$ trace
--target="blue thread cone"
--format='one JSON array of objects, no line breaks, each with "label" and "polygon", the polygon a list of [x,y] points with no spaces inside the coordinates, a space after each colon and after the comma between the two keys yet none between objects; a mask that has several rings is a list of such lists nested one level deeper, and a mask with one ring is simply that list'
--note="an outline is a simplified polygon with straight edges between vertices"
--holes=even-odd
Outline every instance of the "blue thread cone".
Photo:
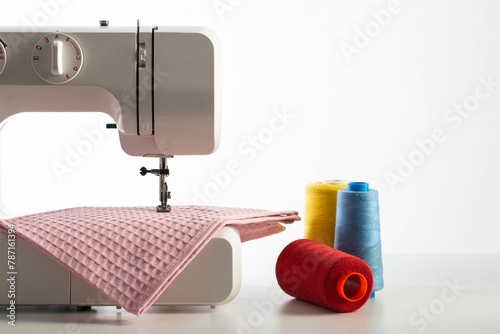
[{"label": "blue thread cone", "polygon": [[339,190],[337,196],[336,228],[335,233],[334,248],[360,258],[367,263],[372,271],[374,281],[373,292],[383,289],[383,272],[381,246],[379,208],[378,191],[373,189],[369,189],[368,183],[360,182],[353,182],[348,184],[348,188]]}]

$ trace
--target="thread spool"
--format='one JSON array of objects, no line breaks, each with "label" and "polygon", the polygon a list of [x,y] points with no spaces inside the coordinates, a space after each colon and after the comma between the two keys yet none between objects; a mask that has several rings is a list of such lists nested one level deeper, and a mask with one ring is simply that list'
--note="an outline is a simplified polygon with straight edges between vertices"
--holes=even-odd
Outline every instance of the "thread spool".
[{"label": "thread spool", "polygon": [[379,204],[378,191],[373,189],[369,189],[369,184],[365,182],[351,182],[346,189],[339,190],[337,196],[337,214],[336,219],[335,248],[339,250],[360,258],[369,266],[372,272],[374,284],[371,298],[375,296],[375,292],[383,289],[383,271],[381,247]]},{"label": "thread spool", "polygon": [[338,312],[352,312],[364,305],[369,298],[373,285],[373,278],[369,266],[360,259],[315,241],[306,239],[299,239],[286,246],[279,256],[276,265],[276,275],[278,283],[284,292],[296,298],[331,309]]},{"label": "thread spool", "polygon": [[322,182],[317,182],[311,183],[306,186],[305,193],[304,231],[304,238],[316,241],[331,247],[334,247],[336,214],[337,206],[337,191],[347,187],[348,182],[343,180],[327,180]]}]

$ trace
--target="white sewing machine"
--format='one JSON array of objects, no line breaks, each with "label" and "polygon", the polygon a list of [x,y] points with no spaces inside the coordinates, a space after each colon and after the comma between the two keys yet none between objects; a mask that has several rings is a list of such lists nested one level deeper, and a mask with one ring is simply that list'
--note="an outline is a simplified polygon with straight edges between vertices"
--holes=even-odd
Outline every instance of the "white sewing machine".
[{"label": "white sewing machine", "polygon": [[[156,209],[169,215],[170,207],[167,202],[170,197],[166,181],[169,174],[167,159],[177,155],[191,155],[210,154],[218,148],[221,122],[220,52],[216,36],[205,28],[183,27],[152,27],[114,28],[102,20],[99,27],[82,29],[72,28],[47,28],[35,33],[25,33],[16,28],[0,28],[0,130],[7,119],[21,112],[102,112],[111,116],[115,122],[107,127],[117,129],[122,149],[129,155],[160,158],[160,169],[148,170],[144,167],[139,171],[143,175],[150,173],[160,176],[160,204]],[[233,228],[224,227],[179,275],[158,299],[154,305],[221,305],[233,299],[239,291],[241,280],[241,245],[238,233]],[[94,305],[114,305],[112,301],[55,261],[19,239],[16,248],[17,260],[16,305],[75,305],[87,308]],[[0,267],[7,272],[7,249],[6,234],[0,233]],[[0,304],[8,304],[8,281],[0,279]],[[162,80],[155,79],[161,72]]]}]

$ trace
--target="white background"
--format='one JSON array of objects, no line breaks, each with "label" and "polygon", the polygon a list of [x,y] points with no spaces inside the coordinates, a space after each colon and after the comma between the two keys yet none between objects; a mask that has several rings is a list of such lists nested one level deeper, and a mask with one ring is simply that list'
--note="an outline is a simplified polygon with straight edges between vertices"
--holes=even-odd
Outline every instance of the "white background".
[{"label": "white background", "polygon": [[[108,19],[114,26],[134,26],[139,18],[144,25],[196,25],[208,27],[217,33],[223,45],[223,125],[221,146],[214,155],[194,157],[176,156],[170,163],[169,185],[172,191],[172,204],[192,204],[200,200],[201,192],[209,205],[249,207],[273,210],[296,209],[303,215],[304,188],[307,183],[332,178],[365,181],[380,192],[383,251],[387,253],[500,253],[500,191],[500,134],[500,86],[496,87],[465,117],[446,118],[447,110],[466,101],[471,102],[482,78],[500,82],[500,5],[494,1],[416,1],[402,0],[383,26],[377,23],[373,15],[390,7],[389,1],[271,1],[253,0],[115,1],[41,1],[3,2],[1,25],[22,27],[67,26],[96,26],[99,19]],[[38,114],[14,117],[3,129],[0,150],[0,194],[5,205],[16,215],[72,206],[93,205],[157,205],[157,179],[152,176],[141,177],[138,172],[141,166],[156,167],[157,160],[127,157],[121,150],[116,133],[102,128],[106,115],[57,115]],[[85,131],[100,131],[102,138],[74,169],[58,178],[53,168],[55,162],[64,162],[69,152],[86,140]],[[249,243],[245,253],[277,253],[290,241],[303,236],[300,221],[280,235]],[[417,143],[431,139],[434,131],[441,131],[440,142],[425,154]],[[387,175],[398,175],[403,160],[410,160],[416,165],[391,185]],[[291,115],[279,130],[269,133],[269,127],[278,113]],[[228,163],[234,160],[239,164],[238,174],[227,178],[222,177]],[[366,29],[373,36],[361,43],[357,31]],[[219,3],[229,4],[230,10],[220,13],[213,6]],[[348,56],[342,50],[348,44],[358,52]],[[251,137],[259,138],[259,150],[251,148]]]}]

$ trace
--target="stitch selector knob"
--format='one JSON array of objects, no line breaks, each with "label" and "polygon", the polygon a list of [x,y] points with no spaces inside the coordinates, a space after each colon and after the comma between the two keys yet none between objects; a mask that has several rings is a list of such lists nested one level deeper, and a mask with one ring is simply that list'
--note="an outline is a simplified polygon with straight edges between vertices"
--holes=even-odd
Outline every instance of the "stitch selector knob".
[{"label": "stitch selector knob", "polygon": [[83,64],[83,55],[81,47],[75,39],[65,34],[59,33],[52,33],[40,39],[33,48],[32,57],[32,62],[33,68],[37,75],[43,80],[52,84],[64,84],[74,79],[80,71]]}]

